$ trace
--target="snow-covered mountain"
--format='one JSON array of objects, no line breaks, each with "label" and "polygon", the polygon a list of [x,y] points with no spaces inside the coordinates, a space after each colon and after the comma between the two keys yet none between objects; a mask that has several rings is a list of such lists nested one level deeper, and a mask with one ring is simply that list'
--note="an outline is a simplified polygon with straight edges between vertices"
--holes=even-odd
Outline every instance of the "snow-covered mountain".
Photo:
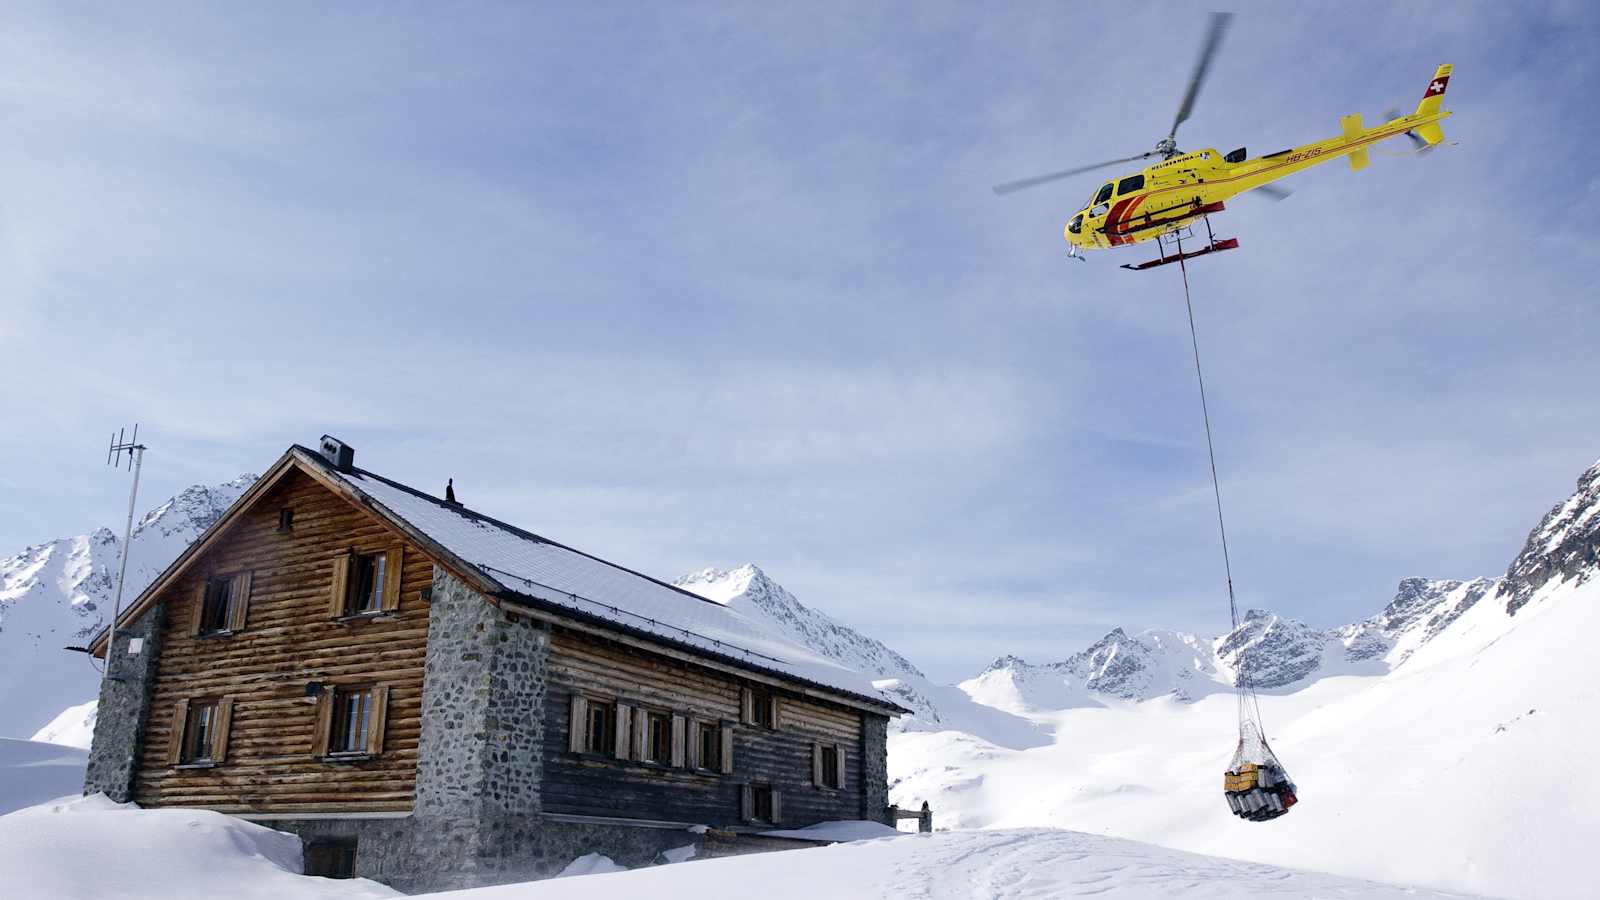
[{"label": "snow-covered mountain", "polygon": [[[0,736],[27,737],[53,720],[63,709],[93,698],[98,691],[98,674],[88,657],[61,648],[83,644],[106,623],[111,604],[121,539],[104,526],[89,533],[30,546],[0,562]],[[134,526],[123,602],[129,602],[248,488],[256,476],[246,475],[216,486],[193,486],[147,512]]]},{"label": "snow-covered mountain", "polygon": [[817,610],[807,607],[755,565],[748,564],[729,570],[709,568],[685,575],[675,585],[737,610],[765,626],[835,661],[878,677],[873,685],[914,714],[895,719],[890,728],[895,731],[957,731],[977,736],[997,746],[1018,749],[1046,744],[1049,737],[1032,722],[1002,709],[978,703],[957,687],[934,684],[902,655]]},{"label": "snow-covered mountain", "polygon": [[1130,635],[1118,627],[1094,644],[1060,662],[1035,665],[1011,654],[1000,658],[960,686],[980,702],[1020,713],[1118,701],[1140,701],[1166,696],[1190,702],[1220,691],[1230,691],[1241,674],[1262,691],[1295,690],[1328,675],[1375,675],[1394,670],[1501,584],[1499,579],[1480,578],[1468,582],[1409,578],[1401,581],[1391,602],[1381,611],[1361,621],[1326,631],[1261,609],[1248,609],[1237,628],[1215,639],[1182,632],[1154,629]]}]

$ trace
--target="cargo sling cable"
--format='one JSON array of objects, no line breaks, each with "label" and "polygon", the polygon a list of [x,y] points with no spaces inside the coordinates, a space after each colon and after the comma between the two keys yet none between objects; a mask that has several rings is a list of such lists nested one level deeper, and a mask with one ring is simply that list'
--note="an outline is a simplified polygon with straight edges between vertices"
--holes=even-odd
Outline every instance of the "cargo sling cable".
[{"label": "cargo sling cable", "polygon": [[[1224,780],[1225,796],[1233,813],[1251,821],[1262,821],[1284,815],[1298,800],[1295,786],[1276,758],[1266,740],[1257,696],[1247,663],[1248,643],[1241,641],[1238,652],[1235,681],[1239,735],[1239,743]],[[1226,580],[1233,634],[1237,634],[1239,622],[1208,408],[1190,288],[1179,234],[1177,245],[1205,432]]]}]

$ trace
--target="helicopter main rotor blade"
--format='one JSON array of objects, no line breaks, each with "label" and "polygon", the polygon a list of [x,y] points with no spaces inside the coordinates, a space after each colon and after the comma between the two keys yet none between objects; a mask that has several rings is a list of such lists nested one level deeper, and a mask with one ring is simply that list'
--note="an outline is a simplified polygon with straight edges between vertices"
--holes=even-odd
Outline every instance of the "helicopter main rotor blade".
[{"label": "helicopter main rotor blade", "polygon": [[1211,14],[1208,31],[1199,56],[1190,78],[1186,92],[1168,136],[1169,141],[1174,139],[1179,126],[1189,118],[1200,89],[1207,76],[1210,65],[1231,22],[1234,14],[1229,12],[1216,12]]},{"label": "helicopter main rotor blade", "polygon": [[1138,155],[1036,176],[993,186],[992,190],[997,195],[1004,195],[1042,184],[1103,168],[1144,159],[1156,154],[1145,153]]}]

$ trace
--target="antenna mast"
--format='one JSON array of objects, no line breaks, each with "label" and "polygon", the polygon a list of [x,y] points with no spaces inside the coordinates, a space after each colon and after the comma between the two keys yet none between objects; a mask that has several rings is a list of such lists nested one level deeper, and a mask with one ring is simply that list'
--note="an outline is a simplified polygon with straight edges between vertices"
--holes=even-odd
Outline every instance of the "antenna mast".
[{"label": "antenna mast", "polygon": [[107,464],[115,468],[120,467],[125,452],[133,475],[123,542],[120,548],[120,560],[114,595],[113,613],[110,622],[106,646],[106,660],[103,675],[107,680],[118,680],[111,673],[117,625],[131,540],[131,533],[145,445],[138,443],[136,422],[131,436],[125,435],[125,429],[121,429],[111,437],[107,460]]}]

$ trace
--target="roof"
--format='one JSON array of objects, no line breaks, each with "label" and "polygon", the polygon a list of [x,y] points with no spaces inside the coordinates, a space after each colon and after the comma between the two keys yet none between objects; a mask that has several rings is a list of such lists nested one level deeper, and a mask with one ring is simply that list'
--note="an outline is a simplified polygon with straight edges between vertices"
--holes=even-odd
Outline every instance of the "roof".
[{"label": "roof", "polygon": [[[470,570],[474,588],[499,599],[510,599],[743,668],[800,682],[870,704],[888,713],[906,711],[876,690],[868,676],[774,633],[732,608],[357,467],[341,470],[315,450],[294,444],[262,483],[292,461],[351,493],[363,504],[457,568]],[[129,615],[181,568],[210,536],[208,532],[128,608]],[[259,492],[249,491],[212,528],[219,531],[236,511],[248,505]]]}]

